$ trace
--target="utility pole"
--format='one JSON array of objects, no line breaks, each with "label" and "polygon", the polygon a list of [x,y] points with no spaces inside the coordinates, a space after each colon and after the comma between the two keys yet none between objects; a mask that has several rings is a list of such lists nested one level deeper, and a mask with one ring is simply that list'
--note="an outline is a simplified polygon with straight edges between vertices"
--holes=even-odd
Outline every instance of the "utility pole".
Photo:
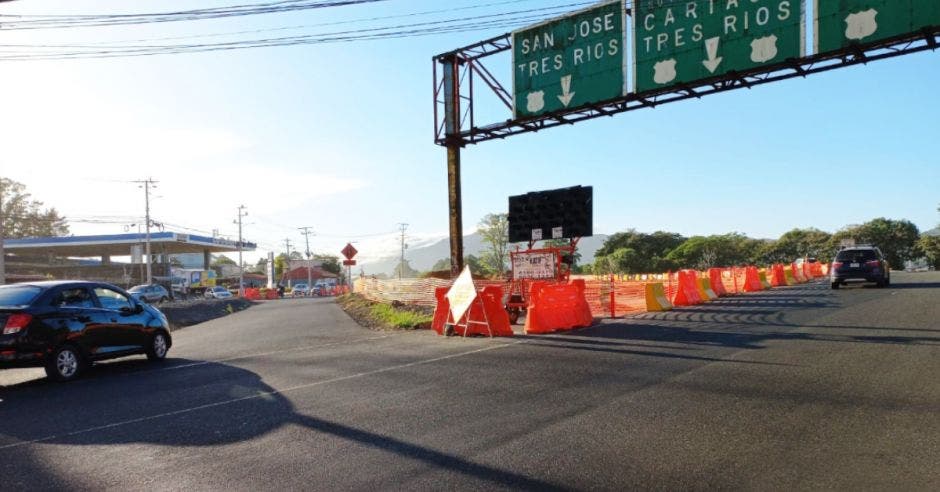
[{"label": "utility pole", "polygon": [[290,264],[291,258],[290,253],[291,255],[291,242],[289,238],[286,238],[284,241],[286,248],[287,263],[288,283],[288,287],[292,289],[292,281],[290,277],[290,273],[291,269]]},{"label": "utility pole", "polygon": [[406,246],[405,241],[405,233],[409,224],[405,223],[398,223],[401,235],[401,255],[399,269],[399,280],[402,280],[404,265],[404,254]]},{"label": "utility pole", "polygon": [[465,145],[461,136],[461,89],[460,66],[467,62],[459,57],[455,52],[439,60],[443,65],[443,71],[445,114],[445,131],[447,155],[448,195],[451,273],[453,278],[457,276],[463,271],[464,262],[463,258],[464,252],[462,222],[461,165],[461,148]]},{"label": "utility pole", "polygon": [[154,181],[151,177],[145,180],[133,181],[145,190],[145,260],[146,276],[146,284],[152,284],[151,243],[151,238],[150,229],[151,225],[150,212],[150,192],[151,188],[156,188],[157,181]]},{"label": "utility pole", "polygon": [[312,289],[312,276],[310,264],[311,260],[311,253],[309,243],[309,235],[315,235],[312,230],[312,227],[302,227],[297,229],[299,229],[305,237],[306,247],[307,269],[307,285],[308,289]]},{"label": "utility pole", "polygon": [[240,297],[244,297],[244,279],[243,274],[244,274],[242,254],[243,232],[243,226],[242,219],[249,214],[245,211],[246,207],[244,205],[240,205],[237,210],[238,237],[239,236],[237,245],[238,255],[239,281],[239,287],[238,291]]},{"label": "utility pole", "polygon": [[5,235],[4,224],[4,216],[3,209],[4,197],[3,195],[4,191],[2,178],[0,178],[0,285],[5,285],[5,260],[4,239]]}]

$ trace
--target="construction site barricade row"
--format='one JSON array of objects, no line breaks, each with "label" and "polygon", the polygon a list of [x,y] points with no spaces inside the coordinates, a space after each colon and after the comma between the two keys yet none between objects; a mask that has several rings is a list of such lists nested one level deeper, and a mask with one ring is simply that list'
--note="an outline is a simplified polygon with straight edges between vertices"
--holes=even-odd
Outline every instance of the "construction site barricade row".
[{"label": "construction site barricade row", "polygon": [[[803,279],[801,266],[776,264],[762,272],[756,267],[712,268],[705,272],[690,270],[657,274],[592,276],[588,275],[574,275],[571,280],[579,280],[583,286],[585,302],[593,318],[612,318],[636,313],[653,312],[673,306],[689,306],[706,302],[714,296],[719,297],[761,291],[767,288],[765,280],[772,288],[798,284],[793,271],[798,271]],[[373,301],[389,303],[398,301],[405,304],[434,307],[439,304],[435,291],[442,288],[445,293],[453,281],[441,279],[379,279],[364,277],[356,280],[354,291]],[[509,282],[500,280],[474,280],[479,291],[488,286],[501,287],[503,295],[500,305],[505,305]],[[818,271],[824,271],[825,265],[816,267]],[[533,283],[527,284],[527,289],[531,290]]]}]

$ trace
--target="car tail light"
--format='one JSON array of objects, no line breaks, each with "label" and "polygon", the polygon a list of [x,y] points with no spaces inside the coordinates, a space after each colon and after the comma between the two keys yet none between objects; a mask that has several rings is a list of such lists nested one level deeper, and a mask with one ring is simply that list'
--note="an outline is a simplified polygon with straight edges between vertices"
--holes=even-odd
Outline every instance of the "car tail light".
[{"label": "car tail light", "polygon": [[832,267],[834,269],[838,269],[842,267],[844,263],[840,262],[833,262]]},{"label": "car tail light", "polygon": [[877,268],[881,266],[881,262],[878,260],[872,260],[866,262],[866,266],[871,267],[875,267]]},{"label": "car tail light", "polygon": [[32,320],[32,315],[28,314],[13,314],[8,317],[3,330],[4,335],[20,333]]}]

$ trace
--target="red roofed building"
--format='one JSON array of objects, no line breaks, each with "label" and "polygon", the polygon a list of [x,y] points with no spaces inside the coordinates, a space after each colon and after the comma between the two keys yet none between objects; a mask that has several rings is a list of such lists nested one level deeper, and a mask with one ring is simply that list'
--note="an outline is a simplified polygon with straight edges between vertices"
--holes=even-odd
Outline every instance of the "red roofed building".
[{"label": "red roofed building", "polygon": [[[281,283],[285,285],[289,284],[292,285],[301,282],[307,283],[308,277],[308,267],[298,267],[282,275],[281,279]],[[309,267],[310,275],[309,277],[314,284],[319,280],[321,284],[325,281],[333,286],[338,283],[339,276],[333,273],[326,271],[319,267]]]}]

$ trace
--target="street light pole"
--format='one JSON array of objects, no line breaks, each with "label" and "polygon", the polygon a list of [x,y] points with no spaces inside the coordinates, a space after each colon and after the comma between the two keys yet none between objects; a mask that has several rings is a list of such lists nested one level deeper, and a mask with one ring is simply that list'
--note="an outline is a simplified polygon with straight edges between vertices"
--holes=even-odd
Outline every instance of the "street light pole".
[{"label": "street light pole", "polygon": [[133,181],[141,186],[138,187],[145,189],[145,257],[146,279],[146,285],[152,284],[151,246],[151,236],[150,229],[151,225],[150,210],[150,189],[156,187],[157,182],[151,178],[145,180]]}]

